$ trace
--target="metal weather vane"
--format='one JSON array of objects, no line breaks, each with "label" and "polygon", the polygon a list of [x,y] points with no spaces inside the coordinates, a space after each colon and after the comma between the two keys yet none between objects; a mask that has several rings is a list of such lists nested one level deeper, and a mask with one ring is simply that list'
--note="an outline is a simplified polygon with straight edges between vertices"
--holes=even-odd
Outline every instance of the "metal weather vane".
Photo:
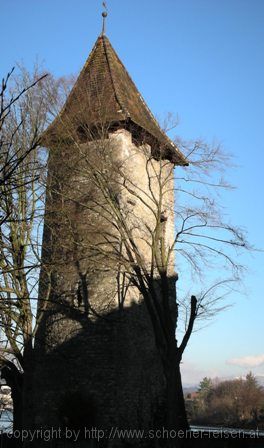
[{"label": "metal weather vane", "polygon": [[107,11],[107,7],[105,2],[103,2],[102,5],[105,9],[106,10],[102,12],[103,21],[102,28],[102,35],[106,34],[105,33],[105,20],[108,14]]}]

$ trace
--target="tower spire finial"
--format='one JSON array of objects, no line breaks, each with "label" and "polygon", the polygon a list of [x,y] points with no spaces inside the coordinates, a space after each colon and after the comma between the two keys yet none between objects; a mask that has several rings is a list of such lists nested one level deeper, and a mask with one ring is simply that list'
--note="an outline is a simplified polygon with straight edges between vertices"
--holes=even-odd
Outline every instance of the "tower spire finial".
[{"label": "tower spire finial", "polygon": [[102,5],[105,9],[106,10],[102,12],[103,21],[102,28],[102,35],[105,35],[105,20],[108,14],[107,13],[107,7],[105,2],[103,2]]}]

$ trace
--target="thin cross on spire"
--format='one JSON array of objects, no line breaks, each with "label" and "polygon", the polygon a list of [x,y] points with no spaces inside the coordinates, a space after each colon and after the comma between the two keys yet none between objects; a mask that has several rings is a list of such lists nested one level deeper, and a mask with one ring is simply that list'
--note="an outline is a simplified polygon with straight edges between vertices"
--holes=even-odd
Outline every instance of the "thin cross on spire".
[{"label": "thin cross on spire", "polygon": [[105,20],[108,14],[107,13],[107,7],[105,2],[103,2],[102,5],[105,9],[106,10],[102,12],[103,21],[102,28],[102,35],[106,34],[105,33]]}]

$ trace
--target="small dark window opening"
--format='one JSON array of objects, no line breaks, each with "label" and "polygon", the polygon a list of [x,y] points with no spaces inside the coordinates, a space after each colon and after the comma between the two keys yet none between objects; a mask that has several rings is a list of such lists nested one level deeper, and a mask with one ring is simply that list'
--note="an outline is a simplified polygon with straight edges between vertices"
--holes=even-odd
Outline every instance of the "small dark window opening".
[{"label": "small dark window opening", "polygon": [[168,219],[168,218],[165,213],[166,212],[161,212],[160,218],[160,222],[163,223],[165,223]]},{"label": "small dark window opening", "polygon": [[79,309],[82,305],[87,313],[89,309],[89,299],[88,284],[87,277],[86,273],[81,273],[80,271],[79,275],[79,279],[77,284],[76,295],[77,302],[76,305]]}]

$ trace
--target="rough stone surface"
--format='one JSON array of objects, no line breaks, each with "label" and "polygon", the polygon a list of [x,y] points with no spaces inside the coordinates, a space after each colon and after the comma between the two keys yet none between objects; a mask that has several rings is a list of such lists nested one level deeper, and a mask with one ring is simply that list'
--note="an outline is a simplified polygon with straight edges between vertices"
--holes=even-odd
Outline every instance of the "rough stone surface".
[{"label": "rough stone surface", "polygon": [[[50,290],[48,306],[41,319],[36,339],[37,368],[34,381],[35,404],[34,411],[34,424],[44,427],[56,427],[64,425],[86,427],[95,426],[110,431],[111,427],[151,429],[158,426],[163,408],[163,401],[165,386],[160,359],[155,345],[152,327],[146,307],[136,288],[129,285],[121,307],[119,301],[116,262],[112,263],[111,257],[102,259],[93,256],[91,249],[96,244],[102,243],[102,235],[107,225],[111,234],[111,227],[94,207],[95,198],[102,201],[101,193],[90,182],[84,168],[83,151],[89,152],[89,162],[93,159],[93,152],[98,153],[99,141],[82,146],[78,154],[71,148],[66,148],[67,157],[62,158],[59,151],[52,152],[50,157],[49,192],[47,197],[43,252],[43,266],[40,299],[45,299],[49,284]],[[149,172],[146,168],[146,153],[150,148],[138,148],[132,143],[130,134],[123,130],[111,135],[107,143],[108,149],[112,148],[117,165],[122,159],[127,178],[131,178],[139,190],[147,190]],[[155,220],[136,196],[128,193],[113,182],[117,194],[124,205],[134,209],[127,217],[129,225],[135,226],[136,240],[146,262],[150,263],[150,250],[146,243],[148,235],[144,230],[144,225],[153,226]],[[166,240],[168,244],[173,236],[173,194],[171,189],[166,198],[167,216]],[[45,270],[51,271],[50,285]],[[157,185],[153,184],[153,192],[157,194]],[[173,261],[170,269],[173,275]],[[83,176],[77,175],[81,171]]]}]

